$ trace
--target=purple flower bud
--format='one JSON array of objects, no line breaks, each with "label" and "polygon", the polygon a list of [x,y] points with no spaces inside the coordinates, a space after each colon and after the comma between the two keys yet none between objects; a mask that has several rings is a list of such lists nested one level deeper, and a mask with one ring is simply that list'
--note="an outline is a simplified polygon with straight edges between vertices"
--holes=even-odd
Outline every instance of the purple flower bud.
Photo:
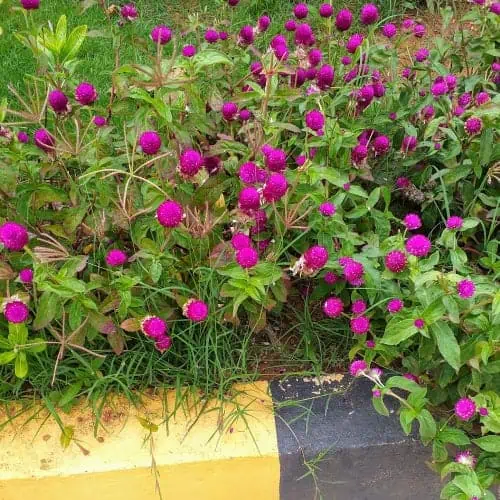
[{"label": "purple flower bud", "polygon": [[325,3],[320,6],[319,11],[320,16],[324,18],[328,18],[332,16],[334,11],[332,6],[330,4],[326,3]]},{"label": "purple flower bud", "polygon": [[353,54],[359,46],[361,46],[363,42],[364,38],[362,34],[356,33],[351,36],[348,41],[346,45],[346,49],[349,53]]},{"label": "purple flower bud", "polygon": [[55,148],[55,142],[54,138],[47,130],[42,128],[35,131],[34,136],[34,142],[36,146],[46,152],[53,151]]},{"label": "purple flower bud", "polygon": [[414,35],[415,37],[420,38],[424,37],[426,33],[426,28],[424,25],[420,24],[416,24],[413,29]]},{"label": "purple flower bud", "polygon": [[260,32],[265,32],[269,27],[271,23],[271,20],[269,16],[265,15],[263,16],[261,16],[258,21],[258,28]]},{"label": "purple flower bud", "polygon": [[345,31],[349,30],[353,20],[353,16],[350,10],[348,9],[341,9],[337,14],[335,23],[338,30],[341,31]]},{"label": "purple flower bud", "polygon": [[125,19],[129,21],[131,21],[135,20],[138,16],[138,12],[136,7],[133,3],[129,3],[122,6],[120,12],[121,16]]},{"label": "purple flower bud", "polygon": [[161,139],[157,132],[151,130],[143,132],[139,139],[139,144],[145,154],[150,155],[154,155],[158,152],[161,147]]},{"label": "purple flower bud", "polygon": [[20,143],[28,143],[29,141],[29,135],[24,131],[19,131],[17,134],[17,138]]},{"label": "purple flower bud", "polygon": [[172,38],[172,30],[164,25],[159,25],[154,27],[150,35],[152,41],[156,44],[164,45],[168,43]]},{"label": "purple flower bud", "polygon": [[57,113],[65,113],[68,109],[68,99],[66,95],[59,89],[55,89],[49,92],[48,98],[48,102],[51,108]]},{"label": "purple flower bud", "polygon": [[217,42],[219,38],[219,34],[216,30],[212,29],[207,29],[205,33],[204,38],[209,44],[212,44]]},{"label": "purple flower bud", "polygon": [[294,19],[290,19],[285,22],[284,27],[286,31],[291,32],[295,31],[297,27],[297,24],[295,20]]},{"label": "purple flower bud", "polygon": [[117,249],[112,249],[106,254],[105,261],[108,266],[113,267],[117,267],[125,264],[128,260],[126,253],[121,250]]},{"label": "purple flower bud", "polygon": [[38,9],[40,4],[40,0],[21,0],[20,2],[22,7],[26,10],[33,10]]},{"label": "purple flower bud", "polygon": [[238,106],[233,102],[225,102],[222,107],[221,111],[224,119],[228,121],[229,121],[233,120],[236,116],[238,112]]},{"label": "purple flower bud", "polygon": [[320,89],[324,90],[332,86],[334,80],[335,72],[333,67],[325,63],[318,71],[317,78],[317,84]]},{"label": "purple flower bud", "polygon": [[93,122],[96,127],[101,128],[107,125],[107,119],[103,116],[99,115],[95,115],[93,118]]},{"label": "purple flower bud", "polygon": [[299,45],[307,45],[305,46],[311,45],[314,41],[314,37],[312,29],[308,23],[304,23],[298,25],[295,31],[295,43]]},{"label": "purple flower bud", "polygon": [[378,9],[376,5],[372,3],[369,3],[364,5],[361,9],[360,16],[360,20],[362,24],[366,25],[370,25],[378,21],[379,17],[379,13]]},{"label": "purple flower bud", "polygon": [[195,46],[193,45],[187,45],[183,47],[182,51],[182,55],[185,57],[189,58],[193,57],[196,53],[197,51]]},{"label": "purple flower bud", "polygon": [[305,19],[308,15],[308,9],[307,5],[303,3],[298,3],[295,7],[293,11],[296,18],[299,19]]},{"label": "purple flower bud", "polygon": [[255,36],[253,27],[249,25],[247,25],[242,27],[239,33],[239,39],[238,37],[239,42],[243,45],[250,45],[253,43]]},{"label": "purple flower bud", "polygon": [[390,39],[397,35],[397,26],[391,23],[386,23],[382,28],[382,33],[386,38]]},{"label": "purple flower bud", "polygon": [[89,105],[93,103],[97,100],[98,96],[97,92],[95,88],[91,83],[87,82],[82,82],[76,87],[75,92],[75,99],[82,105]]}]

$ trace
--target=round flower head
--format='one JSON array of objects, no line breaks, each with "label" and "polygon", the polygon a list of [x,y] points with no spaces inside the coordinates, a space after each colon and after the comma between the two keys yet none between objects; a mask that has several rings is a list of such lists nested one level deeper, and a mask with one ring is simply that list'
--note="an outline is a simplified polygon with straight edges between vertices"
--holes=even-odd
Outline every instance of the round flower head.
[{"label": "round flower head", "polygon": [[426,29],[425,25],[420,24],[416,24],[413,28],[413,32],[415,37],[419,38],[423,38],[424,37],[426,33]]},{"label": "round flower head", "polygon": [[251,111],[247,109],[241,109],[239,113],[239,119],[242,121],[247,121],[251,119],[252,115]]},{"label": "round flower head", "polygon": [[325,122],[325,118],[322,112],[316,109],[307,112],[305,118],[306,126],[315,131],[317,131],[324,128]]},{"label": "round flower head", "polygon": [[48,103],[53,110],[57,113],[65,113],[68,109],[68,99],[66,95],[59,89],[55,89],[49,92],[48,99]]},{"label": "round flower head", "polygon": [[184,216],[183,208],[178,202],[171,200],[166,200],[159,205],[156,213],[158,221],[163,226],[169,228],[173,228],[178,226],[181,222]]},{"label": "round flower head", "polygon": [[361,299],[358,299],[351,303],[351,310],[353,314],[357,314],[358,315],[362,314],[366,311],[367,307],[367,305],[365,301]]},{"label": "round flower head", "polygon": [[430,251],[432,246],[430,241],[427,237],[423,235],[418,234],[409,238],[405,243],[405,247],[408,253],[417,257],[423,257],[427,256]]},{"label": "round flower head", "polygon": [[376,344],[374,340],[368,339],[370,340],[366,340],[365,344],[366,348],[370,349],[374,349],[376,346]]},{"label": "round flower head", "polygon": [[335,23],[336,27],[339,31],[348,31],[351,26],[353,20],[353,16],[350,10],[348,9],[341,9],[337,14]]},{"label": "round flower head", "polygon": [[120,266],[126,263],[128,259],[126,253],[121,250],[117,249],[112,249],[106,254],[105,261],[107,265],[111,267],[115,267]]},{"label": "round flower head", "polygon": [[480,407],[478,411],[481,417],[482,416],[488,416],[489,414],[489,412],[487,408],[485,407]]},{"label": "round flower head", "polygon": [[295,20],[294,19],[290,19],[285,22],[284,27],[286,31],[291,32],[295,31],[297,27],[297,24]]},{"label": "round flower head", "polygon": [[385,256],[385,265],[388,270],[394,273],[399,273],[405,270],[407,264],[407,260],[406,256],[402,251],[394,250],[390,252]]},{"label": "round flower head", "polygon": [[194,322],[201,322],[205,320],[208,316],[209,309],[207,304],[201,300],[193,299],[189,299],[183,307],[183,312],[184,316]]},{"label": "round flower head", "polygon": [[477,106],[480,106],[486,103],[490,100],[490,97],[488,93],[483,91],[478,93],[475,100]]},{"label": "round flower head", "polygon": [[449,74],[445,76],[444,80],[447,86],[448,90],[448,92],[452,92],[454,91],[456,87],[458,82],[457,77],[453,74]]},{"label": "round flower head", "polygon": [[390,138],[384,135],[380,135],[375,138],[373,142],[373,147],[377,155],[382,155],[386,154],[389,150],[391,146],[391,143]]},{"label": "round flower head", "polygon": [[156,316],[146,316],[141,323],[141,329],[144,334],[151,338],[155,339],[159,339],[165,336],[168,332],[168,326],[164,320]]},{"label": "round flower head", "polygon": [[330,217],[334,215],[336,211],[336,207],[333,203],[329,202],[325,202],[321,204],[320,203],[319,210],[321,214],[322,215],[326,217]]},{"label": "round flower head", "polygon": [[368,369],[367,363],[363,360],[356,360],[351,363],[351,364],[349,369],[350,373],[353,377],[356,377],[361,376],[364,371]]},{"label": "round flower head", "polygon": [[22,250],[24,246],[28,243],[29,239],[28,233],[25,227],[22,225],[12,221],[8,221],[0,226],[0,241],[7,250],[14,251],[18,251]]},{"label": "round flower head", "polygon": [[464,451],[458,452],[455,456],[455,462],[465,465],[473,469],[475,468],[477,461],[476,457],[474,456],[470,450],[466,450]]},{"label": "round flower head", "polygon": [[295,31],[295,43],[298,45],[307,45],[305,46],[311,45],[314,41],[314,37],[312,29],[309,24],[303,23],[298,25]]},{"label": "round flower head", "polygon": [[47,130],[42,128],[35,131],[34,136],[34,142],[37,147],[42,150],[46,152],[53,151],[55,148],[55,142],[54,138]]},{"label": "round flower head", "polygon": [[26,284],[30,284],[33,280],[34,274],[33,270],[29,268],[25,268],[19,272],[19,278],[22,283]]},{"label": "round flower head", "polygon": [[191,177],[195,176],[203,166],[203,158],[201,154],[194,150],[189,149],[183,152],[180,157],[179,164],[179,170],[184,176]]},{"label": "round flower head", "polygon": [[430,105],[429,105],[422,107],[421,114],[422,118],[426,121],[430,120],[434,117],[435,113],[435,109],[434,106]]},{"label": "round flower head", "polygon": [[33,10],[38,9],[40,4],[40,0],[20,0],[21,6],[26,10]]},{"label": "round flower head", "polygon": [[482,129],[483,125],[481,118],[475,117],[471,117],[466,120],[465,125],[465,131],[466,131],[468,135],[475,135],[480,133]]},{"label": "round flower head", "polygon": [[458,117],[464,114],[465,110],[465,108],[461,106],[455,106],[453,110],[453,114]]},{"label": "round flower head", "polygon": [[434,148],[437,152],[438,151],[442,149],[442,144],[438,142],[434,143]]},{"label": "round flower head", "polygon": [[362,144],[358,144],[352,149],[351,154],[351,158],[352,162],[355,166],[360,164],[367,158],[368,154],[368,150],[367,146]]},{"label": "round flower head", "polygon": [[103,116],[99,115],[95,115],[93,118],[93,122],[96,127],[101,128],[106,126],[107,124],[107,119]]},{"label": "round flower head", "polygon": [[263,66],[261,62],[259,61],[255,61],[251,63],[250,68],[250,72],[254,75],[258,75],[262,72],[263,68]]},{"label": "round flower head", "polygon": [[421,318],[416,318],[414,322],[414,326],[419,329],[423,329],[425,326],[425,321]]},{"label": "round flower head", "polygon": [[203,158],[203,163],[205,168],[207,172],[210,176],[214,175],[218,173],[222,167],[222,162],[219,156],[209,156]]},{"label": "round flower head", "polygon": [[307,17],[308,15],[308,9],[307,5],[303,3],[298,3],[295,7],[293,11],[294,14],[297,19],[303,19]]},{"label": "round flower head", "polygon": [[164,25],[156,25],[151,32],[150,36],[152,40],[155,44],[164,45],[168,43],[172,38],[172,30]]},{"label": "round flower head", "polygon": [[464,279],[457,283],[457,292],[460,298],[464,299],[468,299],[473,297],[475,293],[476,290],[474,282],[470,280]]},{"label": "round flower head", "polygon": [[320,49],[313,49],[309,51],[308,56],[308,60],[311,65],[312,66],[316,66],[320,64],[322,60],[323,55]]},{"label": "round flower head", "polygon": [[238,112],[238,106],[233,102],[225,102],[222,107],[221,110],[223,116],[225,120],[230,121],[234,119]]},{"label": "round flower head", "polygon": [[264,199],[268,202],[274,202],[280,200],[285,194],[288,188],[288,182],[286,178],[283,174],[279,173],[272,173],[267,180],[263,188],[262,192]]},{"label": "round flower head", "polygon": [[216,30],[212,29],[207,29],[204,36],[205,40],[210,44],[216,43],[217,42],[219,38],[219,34]]},{"label": "round flower head", "polygon": [[405,136],[403,139],[402,146],[402,150],[405,152],[410,152],[415,151],[416,148],[418,143],[417,137],[413,136]]},{"label": "round flower head", "polygon": [[242,268],[247,269],[254,267],[258,262],[258,251],[251,247],[246,247],[237,251],[236,256],[236,261]]},{"label": "round flower head", "polygon": [[403,78],[409,79],[410,78],[415,75],[412,73],[411,68],[408,68],[408,67],[403,69],[401,74]]},{"label": "round flower head", "polygon": [[243,248],[247,248],[252,246],[252,242],[250,238],[250,237],[243,233],[236,233],[232,236],[231,243],[232,247],[236,250],[239,250]]},{"label": "round flower head", "polygon": [[406,373],[402,376],[408,380],[412,381],[416,383],[418,383],[418,377],[411,373]]},{"label": "round flower head", "polygon": [[[274,48],[273,49],[274,54],[277,59],[281,61],[285,61],[288,59],[289,55],[289,51],[287,46],[285,45],[279,45]],[[264,79],[264,83],[263,87],[265,87],[265,80],[266,82],[264,75],[260,77]]]},{"label": "round flower head", "polygon": [[397,26],[391,23],[386,23],[382,28],[382,33],[385,37],[390,39],[397,35]]},{"label": "round flower head", "polygon": [[89,105],[93,103],[97,100],[98,96],[97,92],[95,88],[91,83],[87,82],[82,82],[76,87],[75,92],[75,99],[82,105]]},{"label": "round flower head", "polygon": [[392,299],[388,302],[387,307],[387,311],[391,314],[395,314],[401,310],[403,309],[404,305],[403,301],[399,299],[395,298],[397,299]]},{"label": "round flower head", "polygon": [[447,94],[448,90],[448,88],[445,82],[435,82],[431,87],[431,93],[434,97],[436,99]]},{"label": "round flower head", "polygon": [[422,226],[422,222],[420,218],[417,214],[411,213],[407,214],[403,220],[403,222],[405,226],[408,230],[414,230],[418,229]]},{"label": "round flower head", "polygon": [[468,92],[461,94],[458,98],[458,104],[463,107],[467,107],[472,101],[472,94]]},{"label": "round flower head", "polygon": [[328,18],[332,16],[334,12],[333,7],[328,3],[323,3],[319,8],[319,12],[320,16],[324,18]]},{"label": "round flower head", "polygon": [[369,25],[374,23],[378,21],[379,17],[379,13],[378,9],[376,5],[372,3],[369,3],[364,5],[361,9],[360,15],[360,19],[361,23],[365,25]]},{"label": "round flower head", "polygon": [[280,172],[286,169],[286,154],[283,150],[279,149],[274,149],[273,147],[265,157],[265,161],[266,167],[270,170],[274,172]]},{"label": "round flower head", "polygon": [[129,3],[122,6],[120,12],[121,16],[125,19],[131,21],[135,20],[138,16],[138,12],[136,7],[133,3]]},{"label": "round flower head", "polygon": [[172,338],[166,335],[165,336],[155,339],[155,348],[161,353],[165,352],[165,351],[169,350],[172,344]]},{"label": "round flower head", "polygon": [[419,48],[415,53],[415,58],[417,62],[423,62],[429,57],[430,53],[428,49],[424,48]]},{"label": "round flower head", "polygon": [[247,184],[253,184],[263,182],[267,179],[267,173],[263,170],[258,167],[255,163],[251,162],[246,162],[240,166],[238,174],[241,181]]},{"label": "round flower head", "polygon": [[362,34],[356,33],[349,38],[349,39],[346,44],[346,49],[349,53],[354,54],[357,49],[360,45],[362,45],[364,38]]},{"label": "round flower head", "polygon": [[330,271],[329,271],[327,272],[326,272],[323,278],[326,284],[330,285],[334,285],[338,280],[339,279],[337,275],[334,273]]},{"label": "round flower head", "polygon": [[29,310],[27,306],[22,301],[18,300],[9,300],[4,306],[4,313],[6,320],[10,323],[17,323],[15,324],[24,323],[28,318],[29,314]]},{"label": "round flower head", "polygon": [[139,139],[139,144],[145,154],[150,155],[154,155],[158,152],[161,147],[161,139],[158,133],[154,131],[150,130],[142,133]]},{"label": "round flower head", "polygon": [[253,187],[245,187],[240,191],[239,196],[239,207],[243,210],[257,210],[260,206],[260,195],[257,189]]},{"label": "round flower head", "polygon": [[350,327],[352,332],[357,335],[362,335],[368,332],[370,328],[370,319],[365,316],[358,316],[350,320]]},{"label": "round flower head", "polygon": [[241,28],[238,39],[239,41],[242,45],[250,45],[253,43],[255,36],[253,27],[249,25],[246,25]]},{"label": "round flower head", "polygon": [[318,270],[325,266],[328,260],[329,256],[327,249],[324,246],[316,245],[311,247],[305,252],[303,256],[305,265],[309,269],[314,270]]},{"label": "round flower head", "polygon": [[326,299],[323,305],[323,311],[326,316],[330,318],[336,318],[342,315],[344,309],[344,305],[341,299],[337,297],[331,297]]},{"label": "round flower head", "polygon": [[450,216],[446,221],[446,227],[451,230],[458,230],[462,228],[463,224],[463,220],[461,217],[457,216],[453,215],[455,216]]},{"label": "round flower head", "polygon": [[490,12],[496,14],[496,15],[500,15],[500,2],[495,2],[491,4],[490,8]]},{"label": "round flower head", "polygon": [[458,400],[455,406],[455,414],[459,420],[467,421],[473,418],[476,412],[476,406],[473,400],[469,398],[465,397]]},{"label": "round flower head", "polygon": [[398,177],[396,180],[396,186],[400,189],[404,189],[408,188],[411,184],[411,182],[407,177],[401,176],[403,177]]},{"label": "round flower head", "polygon": [[497,73],[500,72],[500,62],[498,61],[496,61],[491,64],[491,69],[492,71]]},{"label": "round flower head", "polygon": [[269,16],[265,15],[263,16],[261,16],[258,20],[258,28],[260,32],[265,32],[269,27],[271,23],[271,20]]},{"label": "round flower head", "polygon": [[194,56],[196,54],[197,50],[195,46],[190,44],[189,45],[185,45],[182,49],[182,55],[185,57],[190,58]]},{"label": "round flower head", "polygon": [[347,56],[343,56],[341,59],[341,64],[345,66],[351,65],[352,61],[351,57]]},{"label": "round flower head", "polygon": [[333,67],[327,64],[321,67],[318,71],[316,79],[319,88],[324,90],[332,86],[334,80],[335,72]]},{"label": "round flower head", "polygon": [[228,5],[232,7],[236,6],[238,5],[240,0],[228,0]]},{"label": "round flower head", "polygon": [[29,135],[24,131],[19,131],[17,134],[17,138],[20,143],[28,143],[29,141]]},{"label": "round flower head", "polygon": [[403,29],[407,31],[411,29],[415,25],[415,21],[412,19],[408,19],[410,18],[403,20],[402,25]]}]

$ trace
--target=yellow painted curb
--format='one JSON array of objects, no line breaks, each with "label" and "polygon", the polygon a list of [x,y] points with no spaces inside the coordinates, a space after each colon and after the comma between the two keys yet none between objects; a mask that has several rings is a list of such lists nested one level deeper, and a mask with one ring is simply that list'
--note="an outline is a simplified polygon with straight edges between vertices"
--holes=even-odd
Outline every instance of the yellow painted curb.
[{"label": "yellow painted curb", "polygon": [[61,427],[52,419],[46,421],[46,411],[24,425],[19,418],[0,432],[0,500],[125,500],[169,500],[279,500],[280,467],[276,432],[271,399],[266,381],[238,387],[230,402],[222,404],[217,401],[204,402],[185,397],[180,404],[174,392],[168,392],[162,397],[150,397],[140,409],[129,409],[123,400],[117,400],[103,411],[102,424],[94,437],[93,418],[89,410],[79,409],[61,417],[65,427],[74,430],[74,437],[66,450],[60,445]]}]

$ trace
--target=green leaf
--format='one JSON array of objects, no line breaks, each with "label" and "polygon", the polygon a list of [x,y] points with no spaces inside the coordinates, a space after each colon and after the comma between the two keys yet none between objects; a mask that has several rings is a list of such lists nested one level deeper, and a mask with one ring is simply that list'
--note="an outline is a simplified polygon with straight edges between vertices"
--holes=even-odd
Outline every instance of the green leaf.
[{"label": "green leaf", "polygon": [[58,407],[63,407],[71,403],[79,393],[82,387],[83,383],[81,382],[76,382],[70,385],[65,391],[62,395],[58,402]]},{"label": "green leaf", "polygon": [[419,431],[420,431],[420,435],[424,444],[427,443],[435,437],[436,433],[436,424],[434,419],[428,410],[422,409],[417,416],[417,418],[420,424]]},{"label": "green leaf", "polygon": [[490,161],[493,150],[494,141],[493,137],[494,133],[492,128],[487,128],[483,133],[481,138],[479,156],[479,162],[481,166],[488,165]]},{"label": "green leaf", "polygon": [[44,292],[41,297],[38,306],[37,314],[33,323],[33,330],[39,330],[43,328],[49,324],[54,318],[57,312],[59,304],[59,299],[55,294],[48,292]]},{"label": "green leaf", "polygon": [[46,340],[42,338],[38,337],[36,338],[30,339],[29,344],[33,344],[28,348],[26,350],[27,352],[32,353],[38,353],[42,352],[46,349],[47,345]]},{"label": "green leaf", "polygon": [[9,363],[16,358],[17,354],[13,351],[6,351],[8,352],[4,352],[0,353],[0,365],[4,365]]},{"label": "green leaf", "polygon": [[56,27],[55,34],[57,42],[58,51],[59,53],[64,44],[66,39],[67,33],[67,19],[65,15],[61,15],[59,19]]},{"label": "green leaf", "polygon": [[369,196],[367,202],[366,200],[366,205],[371,208],[373,208],[377,203],[380,197],[380,193],[381,191],[380,187],[378,187],[372,191]]},{"label": "green leaf", "polygon": [[431,325],[440,319],[441,319],[445,312],[445,308],[442,302],[442,297],[435,300],[425,308],[422,314],[422,317],[425,321],[426,325]]},{"label": "green leaf", "polygon": [[18,351],[15,361],[15,374],[17,378],[21,378],[21,379],[26,377],[28,373],[28,365],[27,358],[25,352],[21,351],[19,353]]},{"label": "green leaf", "polygon": [[445,307],[449,317],[450,321],[456,324],[460,323],[459,322],[459,308],[457,303],[454,297],[450,296],[444,296],[443,299],[443,303]]},{"label": "green leaf", "polygon": [[396,321],[397,322],[392,321],[387,325],[384,336],[381,341],[383,344],[392,345],[397,345],[403,341],[406,340],[416,334],[418,330],[414,325],[414,319],[404,319],[406,320]]},{"label": "green leaf", "polygon": [[472,442],[485,451],[493,453],[500,453],[500,435],[489,435],[483,437],[471,440]]},{"label": "green leaf", "polygon": [[389,411],[386,406],[384,402],[382,397],[373,397],[372,400],[373,405],[375,410],[380,414],[384,416],[389,416]]},{"label": "green leaf", "polygon": [[226,57],[223,53],[217,51],[211,50],[207,50],[198,53],[193,59],[195,66],[197,72],[201,71],[205,67],[219,64],[232,65],[231,60]]},{"label": "green leaf", "polygon": [[439,351],[447,362],[458,372],[461,365],[461,357],[460,346],[459,346],[454,333],[446,323],[442,321],[438,321],[431,326],[431,330],[435,336]]},{"label": "green leaf", "polygon": [[479,223],[479,220],[475,218],[467,218],[463,220],[463,224],[461,229],[462,231],[476,227]]},{"label": "green leaf", "polygon": [[470,440],[467,435],[463,430],[451,427],[445,427],[444,429],[440,430],[437,436],[438,439],[445,443],[450,443],[459,446],[464,446],[469,444]]},{"label": "green leaf", "polygon": [[410,392],[414,392],[422,388],[414,381],[401,376],[394,376],[389,378],[386,382],[386,387],[390,388],[394,388],[394,387],[405,390]]},{"label": "green leaf", "polygon": [[415,413],[411,410],[406,408],[401,411],[400,416],[400,423],[404,433],[408,436],[411,432],[412,428],[412,422],[413,422],[415,418]]},{"label": "green leaf", "polygon": [[8,338],[12,346],[26,344],[28,337],[28,332],[26,324],[22,323],[17,324],[9,323],[9,333]]},{"label": "green leaf", "polygon": [[87,25],[83,25],[75,28],[71,33],[67,39],[61,51],[60,55],[63,62],[73,59],[79,51],[86,37],[87,33]]}]

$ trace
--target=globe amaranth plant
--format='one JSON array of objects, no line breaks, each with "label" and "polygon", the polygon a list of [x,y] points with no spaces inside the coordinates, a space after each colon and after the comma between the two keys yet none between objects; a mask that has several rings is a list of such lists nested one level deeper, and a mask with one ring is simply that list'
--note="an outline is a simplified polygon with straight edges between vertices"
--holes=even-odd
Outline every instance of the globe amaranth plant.
[{"label": "globe amaranth plant", "polygon": [[[374,381],[373,405],[386,415],[385,396],[400,401],[400,421],[406,434],[418,420],[422,441],[432,444],[434,467],[453,478],[443,489],[442,499],[494,498],[488,489],[498,479],[500,442],[499,354],[500,310],[498,244],[500,147],[498,143],[500,63],[498,49],[499,3],[487,1],[471,7],[460,30],[431,40],[424,25],[411,19],[383,20],[376,4],[364,4],[359,14],[325,4],[318,9],[298,3],[282,28],[266,15],[238,29],[216,21],[207,27],[195,16],[182,34],[162,24],[148,33],[137,33],[134,21],[141,14],[132,3],[106,9],[115,53],[109,88],[95,88],[79,71],[78,51],[85,39],[86,27],[77,27],[68,35],[64,16],[55,27],[32,26],[18,38],[33,51],[38,63],[37,78],[27,78],[25,91],[13,89],[13,100],[2,105],[2,197],[0,236],[4,324],[10,334],[0,342],[2,364],[14,363],[16,376],[26,377],[29,357],[50,343],[67,342],[85,356],[98,356],[104,338],[118,355],[141,334],[164,356],[179,359],[179,331],[188,324],[245,324],[259,332],[306,283],[311,303],[319,303],[333,330],[349,328],[354,338],[351,373]],[[133,42],[144,54],[140,62],[124,60],[120,48]],[[452,13],[444,10],[441,27],[447,32]],[[23,2],[24,9],[37,9],[39,2]],[[460,448],[455,461],[448,458],[453,446]],[[384,380],[382,368],[399,374]],[[227,9],[238,8],[239,1],[229,1]],[[64,325],[73,332],[66,341]]]}]

